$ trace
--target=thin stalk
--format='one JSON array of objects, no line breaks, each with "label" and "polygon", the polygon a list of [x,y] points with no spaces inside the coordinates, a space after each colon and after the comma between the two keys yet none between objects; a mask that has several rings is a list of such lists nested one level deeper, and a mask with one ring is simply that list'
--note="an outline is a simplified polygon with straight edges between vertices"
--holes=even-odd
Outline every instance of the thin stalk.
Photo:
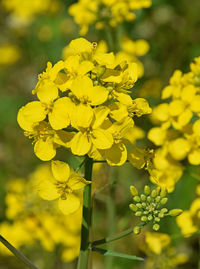
[{"label": "thin stalk", "polygon": [[25,264],[31,269],[38,269],[34,264],[19,251],[7,241],[4,237],[0,235],[0,240],[3,245],[7,248],[21,261]]},{"label": "thin stalk", "polygon": [[[116,225],[115,212],[116,214],[115,205],[113,199],[110,197],[114,197],[114,191],[115,190],[111,189],[111,195],[107,196],[106,199],[107,211],[107,215],[109,223],[109,235],[110,235],[116,231]],[[109,269],[113,268],[113,261],[114,257],[112,256],[105,256],[105,269]],[[112,244],[109,246],[109,250],[114,250],[114,244]]]},{"label": "thin stalk", "polygon": [[[114,235],[98,240],[92,242],[92,246],[100,245],[102,244],[109,243],[122,238],[132,233],[133,233],[134,227],[132,227],[118,234]],[[145,223],[140,223],[142,224],[136,225],[142,227],[143,225],[144,227]]]},{"label": "thin stalk", "polygon": [[[81,247],[79,256],[77,269],[86,269],[88,268],[88,264],[90,252],[89,245],[89,239],[91,223],[92,208],[91,189],[92,187],[90,183],[89,185],[85,186],[83,196],[83,214],[82,218],[81,239]],[[93,161],[91,158],[87,157],[85,161],[85,174],[84,178],[91,181],[92,177],[92,173]]]}]

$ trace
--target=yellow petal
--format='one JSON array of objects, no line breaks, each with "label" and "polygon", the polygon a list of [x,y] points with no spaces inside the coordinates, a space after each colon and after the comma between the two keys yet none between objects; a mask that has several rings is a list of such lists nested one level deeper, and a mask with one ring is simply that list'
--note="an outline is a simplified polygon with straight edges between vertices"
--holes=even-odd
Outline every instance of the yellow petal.
[{"label": "yellow petal", "polygon": [[110,115],[111,117],[112,118],[117,121],[121,121],[128,116],[127,106],[121,103],[117,102],[113,103],[108,107],[111,109]]},{"label": "yellow petal", "polygon": [[93,89],[93,85],[92,81],[89,77],[85,76],[79,76],[81,77],[77,77],[73,82],[71,86],[71,90],[78,99],[81,99],[85,97],[85,96],[88,97],[88,95]]},{"label": "yellow petal", "polygon": [[190,145],[188,141],[186,139],[182,138],[178,138],[173,141],[169,143],[169,151],[172,156],[175,160],[183,160],[187,155],[187,154],[190,150]]},{"label": "yellow petal", "polygon": [[60,210],[61,210],[63,214],[68,215],[73,213],[79,209],[80,205],[80,201],[78,197],[77,197],[73,194],[68,194],[66,199],[65,200],[60,198],[58,201],[58,206]]},{"label": "yellow petal", "polygon": [[23,118],[27,121],[31,122],[32,123],[38,122],[44,120],[46,117],[46,112],[45,107],[41,102],[37,101],[34,101],[27,104],[23,107],[21,109],[21,113],[23,114]]},{"label": "yellow petal", "polygon": [[199,165],[200,163],[200,151],[198,148],[197,150],[193,150],[189,155],[188,153],[188,158],[189,162],[193,165]]},{"label": "yellow petal", "polygon": [[88,52],[88,53],[92,52],[93,47],[92,43],[88,41],[84,38],[78,38],[73,40],[72,40],[69,45],[69,47],[73,49],[78,53]]},{"label": "yellow petal", "polygon": [[73,154],[81,156],[87,154],[91,148],[92,144],[90,140],[86,134],[79,132],[73,138],[71,142],[71,150]]},{"label": "yellow petal", "polygon": [[183,101],[179,100],[176,100],[172,101],[169,105],[169,113],[173,116],[177,116],[179,115],[184,111],[185,107]]},{"label": "yellow petal", "polygon": [[141,148],[134,147],[128,155],[128,159],[132,165],[138,169],[142,169],[145,165],[145,150],[143,149],[139,149]]},{"label": "yellow petal", "polygon": [[80,127],[84,128],[88,128],[90,125],[93,119],[94,115],[93,109],[88,105],[82,104],[78,104],[80,105],[74,106],[73,112],[71,116],[71,125],[76,128],[78,129]]},{"label": "yellow petal", "polygon": [[114,166],[120,166],[126,162],[127,158],[127,151],[125,145],[121,143],[117,144],[115,144],[109,149],[105,150],[105,157],[109,165]]},{"label": "yellow petal", "polygon": [[69,178],[68,184],[67,185],[73,190],[78,190],[83,188],[87,185],[91,183],[91,181],[88,181],[81,177],[79,174],[75,173],[72,172]]},{"label": "yellow petal", "polygon": [[93,63],[89,61],[82,61],[78,68],[78,70],[77,70],[79,75],[84,75],[93,69],[94,67]]},{"label": "yellow petal", "polygon": [[37,93],[37,96],[40,101],[45,103],[49,103],[56,99],[58,96],[58,90],[57,86],[51,81],[46,79],[42,81],[41,81],[34,91],[35,92]]},{"label": "yellow petal", "polygon": [[107,89],[105,87],[99,86],[94,86],[93,88],[89,88],[88,91],[88,96],[91,102],[91,105],[95,105],[94,106],[102,104],[106,101],[108,97],[108,93],[109,93]]},{"label": "yellow petal", "polygon": [[193,125],[193,127],[192,128],[195,135],[198,136],[200,135],[200,120],[197,120]]},{"label": "yellow petal", "polygon": [[123,93],[119,92],[116,92],[115,95],[117,100],[121,103],[127,106],[132,105],[132,97],[131,99],[130,95]]},{"label": "yellow petal", "polygon": [[113,143],[113,138],[111,134],[109,132],[99,128],[100,129],[97,129],[93,130],[91,138],[92,140],[92,142],[97,149],[107,149],[111,147]]},{"label": "yellow petal", "polygon": [[24,115],[23,110],[24,112],[24,107],[22,107],[18,112],[17,117],[17,121],[20,127],[24,130],[28,131],[32,131],[33,129],[33,122],[32,122],[28,120],[27,119]]},{"label": "yellow petal", "polygon": [[73,104],[69,98],[65,97],[64,97],[55,101],[54,105],[53,106],[52,112],[49,113],[48,118],[49,116],[49,121],[53,129],[56,130],[62,129],[68,127],[70,123],[70,114],[72,113],[73,105]]},{"label": "yellow petal", "polygon": [[106,107],[104,106],[100,106],[98,107],[93,109],[94,113],[95,116],[93,121],[92,126],[94,129],[98,128],[100,125],[101,127],[101,125],[107,117],[110,110]]},{"label": "yellow petal", "polygon": [[180,115],[178,118],[178,123],[180,126],[184,126],[189,123],[191,119],[193,116],[193,114],[191,110],[189,109],[185,109]]},{"label": "yellow petal", "polygon": [[197,113],[199,113],[200,111],[200,96],[198,95],[196,95],[194,99],[192,101],[191,106],[191,110]]},{"label": "yellow petal", "polygon": [[151,129],[148,134],[148,139],[152,141],[156,146],[159,146],[163,144],[165,140],[166,136],[166,130],[158,127],[155,127]]},{"label": "yellow petal", "polygon": [[51,161],[51,167],[54,178],[58,181],[63,182],[67,182],[69,178],[70,174],[70,168],[68,164],[64,162],[60,161],[56,160],[58,161]]},{"label": "yellow petal", "polygon": [[37,187],[36,185],[36,188],[40,197],[45,200],[53,200],[59,198],[60,195],[59,194],[56,187],[50,180],[42,178],[38,185]]},{"label": "yellow petal", "polygon": [[37,157],[43,161],[48,161],[52,159],[56,154],[56,150],[53,144],[51,139],[44,141],[40,139],[35,143],[34,150],[34,151]]}]

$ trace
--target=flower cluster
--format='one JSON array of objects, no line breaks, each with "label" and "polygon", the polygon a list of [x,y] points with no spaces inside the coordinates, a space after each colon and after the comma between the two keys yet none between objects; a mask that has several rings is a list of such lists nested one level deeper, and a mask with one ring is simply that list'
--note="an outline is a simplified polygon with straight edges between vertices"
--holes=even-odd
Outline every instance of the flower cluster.
[{"label": "flower cluster", "polygon": [[180,228],[182,233],[185,237],[189,237],[190,236],[199,230],[200,224],[200,185],[198,185],[197,188],[197,192],[198,196],[192,203],[189,209],[190,210],[187,210],[183,211],[182,215],[181,215],[176,219],[177,223]]},{"label": "flower cluster", "polygon": [[[32,246],[36,241],[40,243],[46,251],[55,251],[58,245],[60,246],[60,254],[63,261],[72,261],[78,256],[80,247],[81,210],[81,206],[75,213],[68,215],[64,215],[57,209],[57,205],[54,201],[48,202],[40,198],[37,193],[33,191],[37,180],[42,178],[47,179],[52,177],[51,167],[47,164],[43,164],[37,168],[28,178],[16,178],[8,182],[6,187],[9,190],[6,194],[5,200],[6,202],[6,210],[5,212],[7,221],[1,222],[0,230],[0,234],[13,244],[17,248],[24,246]],[[10,255],[11,253],[2,245],[0,245],[0,253]],[[48,189],[48,185],[46,185],[46,189]]]},{"label": "flower cluster", "polygon": [[146,232],[145,235],[144,239],[140,244],[140,248],[147,256],[147,258],[144,269],[155,269],[153,268],[162,269],[171,269],[176,268],[176,266],[186,263],[188,260],[188,256],[187,254],[183,252],[179,252],[171,243],[171,239],[169,235],[164,233],[158,233]]},{"label": "flower cluster", "polygon": [[49,61],[45,72],[39,75],[39,80],[33,92],[38,97],[39,101],[30,102],[19,110],[17,119],[19,124],[25,131],[25,135],[33,139],[34,147],[34,151],[37,157],[44,161],[48,161],[55,157],[57,147],[62,146],[71,149],[72,153],[80,156],[87,155],[96,160],[100,160],[104,159],[111,165],[121,165],[127,160],[127,154],[126,143],[132,144],[135,140],[133,115],[140,116],[151,113],[151,109],[145,99],[141,98],[132,99],[130,95],[131,90],[137,78],[137,64],[132,62],[122,61],[116,58],[113,53],[105,53],[98,51],[96,43],[91,43],[85,39],[79,38],[70,42],[68,49],[68,58],[64,61],[60,61],[53,66]]},{"label": "flower cluster", "polygon": [[[144,67],[142,63],[139,59],[138,57],[144,56],[149,50],[149,45],[147,41],[142,39],[139,39],[134,41],[127,36],[125,34],[120,40],[120,44],[121,50],[116,53],[116,57],[117,61],[121,61],[121,62],[125,60],[129,62],[133,62],[137,63],[137,69],[138,77],[142,77],[144,72]],[[106,41],[102,40],[98,43],[98,47],[96,48],[96,52],[107,53],[108,53],[109,50]],[[66,60],[69,55],[69,48],[67,45],[63,50],[63,59]]]},{"label": "flower cluster", "polygon": [[176,70],[170,80],[170,85],[164,88],[162,92],[162,99],[166,99],[165,103],[163,103],[154,108],[151,118],[154,124],[160,125],[159,127],[155,127],[150,130],[147,137],[159,148],[157,151],[155,161],[155,166],[158,170],[157,177],[159,182],[167,187],[169,191],[172,191],[176,182],[182,176],[182,167],[180,162],[186,158],[187,158],[190,164],[195,165],[200,165],[200,92],[199,88],[200,82],[200,57],[194,59],[194,61],[190,66],[190,72],[183,75],[181,71]]},{"label": "flower cluster", "polygon": [[69,9],[69,13],[75,18],[76,23],[81,26],[80,34],[84,35],[86,34],[90,25],[95,25],[96,29],[101,29],[109,25],[113,27],[120,23],[124,21],[130,21],[134,20],[136,16],[133,11],[144,8],[147,8],[151,6],[151,0],[92,0],[94,1],[86,0],[79,0],[78,3],[73,4]]},{"label": "flower cluster", "polygon": [[[168,211],[167,207],[166,209],[162,207],[167,203],[168,199],[166,196],[168,191],[164,188],[157,187],[156,189],[151,190],[149,186],[146,185],[144,188],[144,193],[140,195],[139,196],[138,191],[135,186],[130,186],[130,190],[133,197],[133,199],[134,203],[129,205],[130,209],[135,213],[135,216],[140,217],[142,223],[146,224],[150,222],[153,222],[153,230],[158,231],[160,227],[159,223],[161,219],[165,217],[166,216],[177,216],[181,214],[183,210],[179,209],[175,209]],[[137,225],[134,229],[134,233],[136,234],[140,233],[142,227],[138,226]]]},{"label": "flower cluster", "polygon": [[53,12],[58,9],[59,5],[59,1],[51,0],[42,0],[44,1],[36,0],[29,1],[25,0],[12,0],[8,1],[6,0],[2,0],[1,3],[4,8],[9,12],[10,12],[14,19],[16,19],[23,23],[28,23],[33,20],[34,17],[38,14],[46,12],[46,11]]}]

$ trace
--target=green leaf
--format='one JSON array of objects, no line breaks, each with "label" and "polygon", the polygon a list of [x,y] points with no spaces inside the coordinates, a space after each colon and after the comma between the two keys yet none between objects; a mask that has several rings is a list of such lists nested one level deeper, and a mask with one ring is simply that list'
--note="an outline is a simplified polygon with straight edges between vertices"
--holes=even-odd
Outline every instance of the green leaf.
[{"label": "green leaf", "polygon": [[122,258],[133,260],[141,261],[145,261],[144,260],[143,258],[131,255],[120,253],[109,250],[98,248],[93,247],[92,250],[93,251],[99,252],[101,254],[105,256],[110,256]]}]

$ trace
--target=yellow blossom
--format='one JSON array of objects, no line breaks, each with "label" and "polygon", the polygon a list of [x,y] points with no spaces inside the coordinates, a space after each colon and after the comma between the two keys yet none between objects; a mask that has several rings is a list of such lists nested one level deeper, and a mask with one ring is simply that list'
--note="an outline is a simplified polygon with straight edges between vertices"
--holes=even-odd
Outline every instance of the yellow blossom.
[{"label": "yellow blossom", "polygon": [[37,187],[39,194],[43,199],[48,200],[53,200],[58,199],[58,207],[63,213],[67,215],[77,211],[80,205],[80,199],[76,193],[82,189],[85,185],[90,184],[90,181],[87,181],[76,173],[72,172],[70,174],[70,168],[66,163],[59,161],[52,161],[51,164],[52,174],[52,178],[48,178],[44,179],[44,178],[39,182]]}]

